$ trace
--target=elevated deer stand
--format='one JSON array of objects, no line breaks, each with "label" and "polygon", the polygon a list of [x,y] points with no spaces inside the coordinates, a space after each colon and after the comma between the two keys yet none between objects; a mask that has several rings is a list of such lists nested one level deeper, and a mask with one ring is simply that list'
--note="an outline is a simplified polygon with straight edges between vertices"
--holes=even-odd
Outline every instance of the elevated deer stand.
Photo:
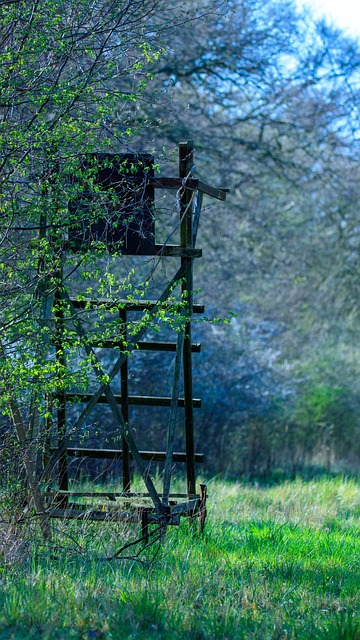
[{"label": "elevated deer stand", "polygon": [[[200,528],[204,526],[206,514],[206,485],[201,485],[197,494],[195,483],[195,464],[203,461],[203,455],[194,451],[194,423],[193,408],[201,403],[193,397],[192,370],[192,353],[200,350],[200,346],[191,342],[191,314],[203,312],[202,306],[193,304],[193,260],[201,256],[201,250],[195,247],[203,193],[225,201],[225,190],[214,188],[192,177],[193,147],[191,142],[179,144],[179,176],[174,178],[155,177],[151,167],[151,156],[112,156],[111,169],[107,167],[107,157],[102,155],[98,178],[102,183],[118,181],[122,206],[128,209],[126,225],[106,227],[104,221],[98,220],[95,225],[80,225],[70,229],[67,250],[73,252],[81,250],[82,245],[89,241],[89,236],[105,240],[108,244],[121,241],[121,252],[128,255],[160,256],[181,262],[157,300],[120,300],[108,302],[113,314],[115,306],[120,316],[123,328],[117,340],[102,339],[101,348],[117,350],[119,355],[106,378],[101,364],[93,349],[98,345],[84,339],[85,350],[92,355],[93,369],[99,385],[94,393],[60,393],[57,397],[57,422],[58,448],[48,453],[47,475],[57,470],[57,488],[51,485],[46,493],[47,513],[50,517],[84,520],[137,522],[141,523],[144,539],[148,534],[148,525],[155,524],[162,526],[178,524],[181,515],[198,517]],[[135,350],[175,352],[171,397],[131,396],[128,389],[128,362],[131,352]],[[87,422],[93,408],[99,403],[107,403],[122,438],[122,449],[91,449],[71,446],[67,416],[68,407],[74,402],[83,404],[82,412],[70,429],[72,434]],[[69,491],[68,470],[69,457],[122,460],[123,490],[119,493]],[[142,451],[133,434],[129,412],[129,404],[143,406],[169,406],[167,441],[164,451]],[[70,312],[73,330],[80,340],[86,336],[79,310],[95,309],[104,303],[101,299],[72,298],[63,284],[55,293],[55,320],[56,356],[60,365],[66,365],[63,339],[65,306]],[[175,190],[178,197],[180,221],[179,226],[180,241],[178,245],[155,244],[155,191],[160,189]],[[149,327],[167,303],[173,289],[180,284],[186,306],[182,327],[175,342],[160,342],[144,340]],[[174,462],[186,464],[187,492],[182,494],[170,493],[172,469]],[[174,452],[177,407],[184,407],[185,452]],[[153,461],[164,462],[162,493],[157,490],[146,463]],[[133,338],[127,331],[128,313],[134,311],[143,315],[144,325]],[[131,492],[130,460],[134,464],[146,487],[147,493]],[[126,177],[126,187],[116,174],[117,157],[120,164],[126,159],[135,165],[132,175]],[[120,395],[115,394],[110,384],[120,373]],[[141,202],[127,193],[133,185],[141,195]],[[179,397],[181,376],[183,380],[184,397]],[[129,511],[131,498],[136,498],[136,507]],[[145,162],[149,168],[146,172],[139,169]],[[87,504],[79,504],[79,497],[86,499]],[[104,503],[99,507],[95,500],[102,499]],[[131,215],[134,207],[139,207],[135,215]]]}]

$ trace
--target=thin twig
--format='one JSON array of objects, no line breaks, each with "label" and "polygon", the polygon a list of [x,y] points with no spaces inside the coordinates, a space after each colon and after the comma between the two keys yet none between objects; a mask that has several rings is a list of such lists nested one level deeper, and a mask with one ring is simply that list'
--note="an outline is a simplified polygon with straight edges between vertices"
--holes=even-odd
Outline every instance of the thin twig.
[{"label": "thin twig", "polygon": [[[129,548],[138,544],[143,541],[148,540],[149,536],[153,536],[157,533],[162,531],[163,525],[155,530],[139,538],[134,541],[127,543],[123,546],[111,556],[106,557],[105,560],[112,560],[118,558],[123,551]],[[161,535],[160,533],[156,539],[149,542],[136,554],[132,557],[137,558],[139,554],[143,552],[147,547],[153,544],[160,539]]]}]

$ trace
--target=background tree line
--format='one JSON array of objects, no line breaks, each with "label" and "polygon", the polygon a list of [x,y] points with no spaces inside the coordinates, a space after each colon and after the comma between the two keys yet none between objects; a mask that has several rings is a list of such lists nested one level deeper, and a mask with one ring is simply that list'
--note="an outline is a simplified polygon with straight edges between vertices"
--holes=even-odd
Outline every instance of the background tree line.
[{"label": "background tree line", "polygon": [[[167,56],[154,66],[154,83],[167,89],[165,100],[151,108],[151,120],[167,145],[187,135],[195,139],[199,171],[231,190],[224,211],[214,204],[206,208],[202,221],[200,242],[205,256],[196,264],[202,297],[214,315],[234,311],[238,313],[229,326],[199,326],[204,352],[198,359],[197,384],[204,403],[199,416],[199,448],[206,451],[209,468],[254,476],[278,468],[294,473],[309,465],[319,465],[329,469],[356,469],[359,459],[358,383],[359,379],[357,363],[359,224],[357,196],[359,181],[359,43],[323,20],[315,21],[310,14],[296,9],[292,2],[227,2],[224,10],[174,34],[168,43]],[[148,117],[148,107],[140,102],[137,106],[137,116]]]}]

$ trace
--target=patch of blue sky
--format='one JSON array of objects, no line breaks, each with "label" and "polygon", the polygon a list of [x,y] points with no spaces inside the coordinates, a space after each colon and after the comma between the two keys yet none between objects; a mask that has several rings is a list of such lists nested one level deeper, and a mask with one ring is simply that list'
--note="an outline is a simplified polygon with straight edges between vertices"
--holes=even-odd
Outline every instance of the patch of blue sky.
[{"label": "patch of blue sky", "polygon": [[328,22],[345,31],[346,34],[353,37],[360,38],[360,4],[354,0],[324,0],[298,0],[298,5],[301,6],[309,7],[316,17],[325,17]]}]

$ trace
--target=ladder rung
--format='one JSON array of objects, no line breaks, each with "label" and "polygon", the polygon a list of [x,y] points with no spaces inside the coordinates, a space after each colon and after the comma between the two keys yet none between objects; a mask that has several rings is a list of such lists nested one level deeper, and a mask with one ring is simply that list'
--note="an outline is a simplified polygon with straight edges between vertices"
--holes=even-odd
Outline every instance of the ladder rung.
[{"label": "ladder rung", "polygon": [[[113,500],[122,498],[122,499],[126,500],[134,498],[151,498],[150,493],[140,492],[103,492],[93,491],[52,490],[48,491],[44,491],[43,494],[44,498],[59,498],[68,497],[70,498],[75,497],[107,498]],[[197,495],[182,493],[170,493],[168,498],[182,498],[189,499],[198,497]],[[158,497],[162,497],[163,494],[160,492]]]},{"label": "ladder rung", "polygon": [[[67,448],[67,454],[72,457],[80,457],[104,459],[122,459],[123,451],[115,449],[95,449],[75,447],[76,448]],[[144,461],[166,461],[166,452],[152,451],[140,451],[139,453]],[[187,454],[184,452],[174,452],[171,459],[175,462],[187,462]],[[204,453],[195,453],[195,463],[204,463]],[[132,458],[131,451],[130,453],[130,458]]]},{"label": "ladder rung", "polygon": [[169,245],[155,244],[155,253],[163,257],[181,257],[198,258],[202,257],[202,249],[190,248],[185,248],[178,245]]},{"label": "ladder rung", "polygon": [[[137,523],[142,522],[142,513],[146,510],[140,507],[137,512],[131,513],[125,512],[123,513],[115,509],[114,510],[102,511],[96,510],[89,506],[84,505],[83,507],[70,505],[68,508],[51,508],[45,512],[49,518],[54,518],[83,521],[95,521]],[[149,524],[164,524],[177,526],[180,522],[179,515],[170,515],[165,519],[155,513],[148,512],[147,519]]]},{"label": "ladder rung", "polygon": [[[135,396],[133,395],[128,397],[128,405],[137,406],[171,407],[171,397],[143,396]],[[68,402],[81,403],[89,402],[93,396],[92,394],[78,393],[69,393],[64,397]],[[193,398],[193,408],[200,408],[202,401],[198,398]],[[97,403],[102,404],[108,404],[107,397],[103,395],[98,399]],[[178,398],[178,407],[185,407],[185,402],[184,398]],[[121,395],[114,394],[116,401],[121,405]]]},{"label": "ladder rung", "polygon": [[[176,342],[144,341],[140,341],[137,344],[137,350],[146,351],[172,352],[176,352]],[[93,341],[89,340],[88,344],[95,348],[121,348],[122,344],[121,340],[103,340],[95,340]],[[192,353],[201,353],[201,343],[192,343],[191,347]]]},{"label": "ladder rung", "polygon": [[[119,299],[115,301],[110,301],[107,299],[83,299],[79,300],[75,298],[70,298],[71,301],[75,308],[83,309],[86,308],[95,308],[100,306],[104,309],[115,311],[125,309],[128,311],[142,311],[151,310],[157,304],[157,300],[139,300],[130,302],[125,299]],[[171,310],[176,310],[180,308],[180,301],[179,304],[169,303],[162,303],[160,307]],[[201,304],[193,304],[193,313],[198,314],[202,314],[205,310],[205,306]]]}]

